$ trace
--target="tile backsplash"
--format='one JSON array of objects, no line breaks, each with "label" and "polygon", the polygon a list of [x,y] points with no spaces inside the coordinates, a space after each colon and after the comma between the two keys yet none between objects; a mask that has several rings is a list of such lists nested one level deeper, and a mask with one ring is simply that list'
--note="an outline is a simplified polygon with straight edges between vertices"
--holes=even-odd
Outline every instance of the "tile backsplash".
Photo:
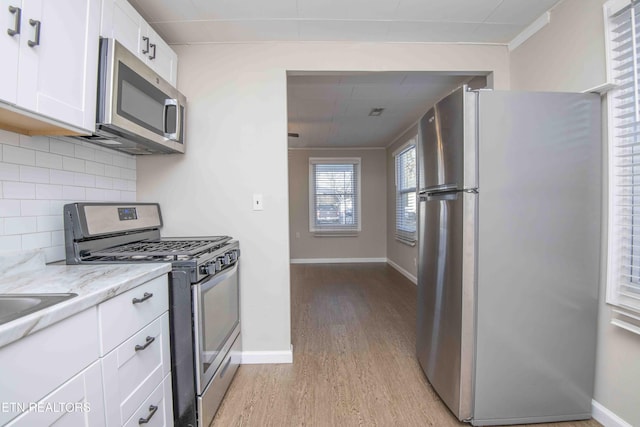
[{"label": "tile backsplash", "polygon": [[0,252],[43,249],[47,263],[64,259],[64,241],[62,212],[64,204],[79,201],[136,201],[136,160],[133,156],[74,140],[50,137],[31,137],[0,130]]}]

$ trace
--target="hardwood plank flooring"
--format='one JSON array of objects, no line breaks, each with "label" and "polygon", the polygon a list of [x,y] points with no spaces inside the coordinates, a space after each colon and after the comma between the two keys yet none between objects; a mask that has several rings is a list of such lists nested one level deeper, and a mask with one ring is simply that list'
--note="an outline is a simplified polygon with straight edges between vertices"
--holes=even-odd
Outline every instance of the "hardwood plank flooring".
[{"label": "hardwood plank flooring", "polygon": [[[213,422],[214,426],[463,426],[448,410],[428,383],[415,357],[416,286],[386,264],[319,264],[319,265],[291,265],[291,299],[294,364],[241,366]],[[593,427],[601,425],[590,419],[586,421],[535,425],[565,427]]]}]

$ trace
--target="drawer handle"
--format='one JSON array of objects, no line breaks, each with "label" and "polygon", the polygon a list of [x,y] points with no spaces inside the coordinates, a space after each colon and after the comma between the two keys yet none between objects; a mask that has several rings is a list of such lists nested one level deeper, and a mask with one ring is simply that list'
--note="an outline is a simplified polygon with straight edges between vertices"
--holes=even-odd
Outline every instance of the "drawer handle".
[{"label": "drawer handle", "polygon": [[151,293],[145,292],[142,298],[134,298],[132,299],[132,303],[135,304],[141,303],[149,299],[153,296],[153,293]]},{"label": "drawer handle", "polygon": [[146,349],[149,345],[155,341],[155,337],[150,336],[146,336],[146,341],[144,345],[136,345],[135,347],[135,351],[140,351]]},{"label": "drawer handle", "polygon": [[149,407],[150,414],[145,418],[139,418],[138,423],[140,425],[148,423],[157,411],[159,406],[151,405]]},{"label": "drawer handle", "polygon": [[149,57],[150,60],[154,60],[156,57],[156,44],[150,44],[151,49],[153,49],[153,52]]}]

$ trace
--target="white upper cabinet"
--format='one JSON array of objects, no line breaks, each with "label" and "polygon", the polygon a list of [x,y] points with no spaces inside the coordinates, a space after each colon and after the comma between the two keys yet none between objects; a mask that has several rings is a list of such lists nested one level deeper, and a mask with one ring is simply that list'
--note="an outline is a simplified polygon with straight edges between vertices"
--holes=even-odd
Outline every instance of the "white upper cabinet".
[{"label": "white upper cabinet", "polygon": [[103,0],[102,9],[101,36],[116,39],[152,69],[161,77],[175,86],[177,82],[177,55],[148,24],[140,14],[125,0]]},{"label": "white upper cabinet", "polygon": [[3,68],[0,89],[0,99],[7,104],[18,107],[17,111],[24,111],[67,125],[76,130],[93,131],[95,126],[95,118],[100,7],[99,0],[66,0],[62,2],[42,0],[1,0],[2,7],[0,11],[4,28],[0,28],[0,45],[3,55]]},{"label": "white upper cabinet", "polygon": [[177,55],[170,47],[146,22],[143,27],[143,34],[146,34],[150,42],[149,51],[146,55],[146,63],[162,77],[169,82],[175,87],[177,84]]},{"label": "white upper cabinet", "polygon": [[22,0],[0,0],[0,51],[5,59],[3,60],[4,64],[1,68],[0,89],[0,99],[12,104],[15,104],[17,97],[18,63],[18,54],[20,46],[20,37]]}]

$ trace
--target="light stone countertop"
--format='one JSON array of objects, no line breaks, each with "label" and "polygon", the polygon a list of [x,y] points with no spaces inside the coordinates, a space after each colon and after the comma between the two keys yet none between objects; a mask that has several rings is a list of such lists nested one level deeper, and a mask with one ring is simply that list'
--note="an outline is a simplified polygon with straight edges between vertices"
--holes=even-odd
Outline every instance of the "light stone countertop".
[{"label": "light stone countertop", "polygon": [[78,296],[0,325],[0,347],[4,346],[129,290],[171,271],[171,263],[110,264],[102,265],[45,265],[42,252],[33,251],[11,256],[0,255],[0,294],[63,293],[76,293]]}]

